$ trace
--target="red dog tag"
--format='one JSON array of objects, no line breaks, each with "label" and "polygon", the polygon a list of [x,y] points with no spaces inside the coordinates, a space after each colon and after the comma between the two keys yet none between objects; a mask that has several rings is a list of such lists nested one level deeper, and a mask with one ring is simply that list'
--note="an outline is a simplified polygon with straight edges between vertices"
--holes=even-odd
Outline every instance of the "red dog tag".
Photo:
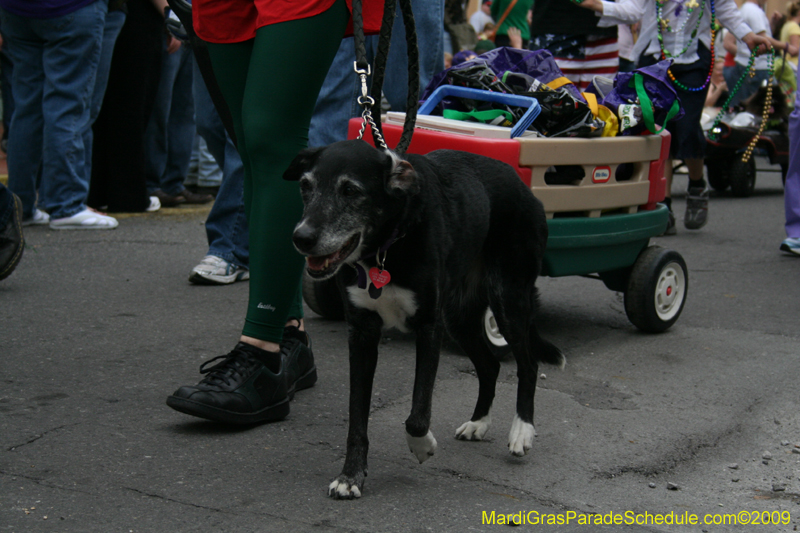
[{"label": "red dog tag", "polygon": [[391,280],[391,276],[389,272],[384,270],[380,270],[376,267],[372,267],[369,272],[369,276],[372,281],[373,285],[378,289],[388,284]]}]

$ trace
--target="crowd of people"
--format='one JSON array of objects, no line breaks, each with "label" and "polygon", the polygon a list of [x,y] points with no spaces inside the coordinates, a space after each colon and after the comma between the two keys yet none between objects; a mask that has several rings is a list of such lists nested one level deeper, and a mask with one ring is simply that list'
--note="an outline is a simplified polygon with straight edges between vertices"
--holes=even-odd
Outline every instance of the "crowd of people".
[{"label": "crowd of people", "polygon": [[[4,107],[8,140],[9,188],[0,186],[0,279],[10,274],[23,252],[22,226],[43,224],[57,230],[117,228],[113,212],[153,212],[164,206],[207,203],[217,197],[206,222],[209,252],[191,272],[189,281],[224,285],[249,279],[249,298],[244,326],[232,352],[205,363],[198,385],[179,387],[166,403],[183,413],[229,423],[256,423],[284,418],[294,391],[313,385],[317,377],[310,340],[304,328],[301,282],[304,261],[293,248],[290,237],[302,208],[296,184],[281,179],[286,168],[301,149],[346,139],[348,118],[360,115],[351,36],[343,38],[351,24],[350,0],[312,0],[275,4],[245,0],[193,0],[193,31],[205,42],[226,113],[232,117],[233,131],[227,131],[189,48],[164,27],[171,15],[165,0],[52,0],[44,6],[23,0],[0,0],[0,30],[8,63],[2,63]],[[674,60],[669,72],[687,116],[667,125],[672,135],[672,158],[684,161],[689,172],[685,228],[696,230],[707,224],[709,195],[703,173],[704,137],[699,120],[708,95],[725,84],[712,68],[715,36],[712,20],[723,24],[738,48],[732,76],[750,66],[751,50],[785,49],[796,63],[800,38],[797,5],[791,5],[784,20],[763,16],[763,3],[750,0],[740,10],[733,0],[622,0],[616,3],[603,0],[484,0],[468,23],[463,0],[411,0],[417,24],[422,89],[444,66],[448,54],[454,63],[498,45],[551,52],[566,77],[583,88],[597,75],[612,77],[619,70],[653,64],[663,57]],[[402,18],[396,18],[383,92],[392,110],[405,111],[407,88],[407,57]],[[787,237],[780,248],[800,256],[800,161],[792,155],[786,182]],[[384,0],[363,0],[368,56],[374,57]],[[194,191],[187,180],[193,152],[199,169],[210,153],[217,165],[218,182],[199,177]],[[793,154],[800,154],[800,111],[796,105],[790,124]],[[665,200],[671,214],[668,234],[676,231],[670,198]],[[780,40],[772,38],[773,26],[781,22]]]}]

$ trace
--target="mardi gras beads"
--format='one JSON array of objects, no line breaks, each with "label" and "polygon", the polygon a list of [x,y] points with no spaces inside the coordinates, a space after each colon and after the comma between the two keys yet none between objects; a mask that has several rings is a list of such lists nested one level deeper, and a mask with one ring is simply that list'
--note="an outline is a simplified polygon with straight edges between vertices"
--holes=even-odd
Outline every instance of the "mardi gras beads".
[{"label": "mardi gras beads", "polygon": [[[758,52],[757,48],[750,52],[750,58],[744,71],[728,94],[728,98],[725,102],[715,118],[707,137],[713,141],[719,139],[719,135],[722,131],[719,125],[733,98],[739,90],[747,77],[756,74],[753,68]],[[773,48],[768,59],[769,77],[769,87],[767,87],[767,97],[764,103],[764,112],[761,124],[761,129],[754,139],[758,140],[758,136],[763,132],[770,106],[772,106],[772,77],[774,73],[773,61],[775,57],[775,51]],[[756,142],[749,141],[754,147]],[[743,161],[746,163],[750,156]]]},{"label": "mardi gras beads", "polygon": [[[656,8],[658,19],[658,32],[657,36],[661,50],[661,55],[662,59],[671,59],[676,58],[682,55],[690,48],[697,36],[697,32],[703,17],[705,6],[705,0],[702,2],[703,9],[698,17],[696,25],[686,46],[677,54],[672,54],[664,47],[663,38],[663,28],[668,27],[668,22],[661,16],[664,2],[660,0],[656,0]],[[710,27],[711,33],[710,49],[711,55],[711,61],[706,80],[700,87],[690,87],[677,80],[671,70],[671,68],[667,70],[667,74],[674,85],[683,90],[689,92],[695,92],[704,90],[708,85],[712,76],[715,60],[714,44],[716,40],[716,28],[715,7],[714,0],[708,0],[710,5],[711,21]],[[689,21],[688,16],[683,26]]]},{"label": "mardi gras beads", "polygon": [[[773,97],[772,93],[774,77],[774,64],[775,50],[771,47],[768,59],[768,69],[769,75],[766,95],[762,112],[762,119],[757,132],[750,141],[745,149],[742,159],[742,163],[747,163],[751,157],[760,137],[764,131],[772,104]],[[717,140],[721,131],[719,125],[732,99],[741,86],[745,78],[754,74],[753,66],[757,53],[757,49],[753,49],[749,62],[747,67],[736,83],[728,98],[720,111],[716,117],[708,136],[710,140]]]},{"label": "mardi gras beads", "polygon": [[715,118],[715,120],[710,130],[709,138],[716,140],[721,132],[719,125],[723,117],[731,102],[743,83],[747,76],[752,76],[753,72],[752,71],[757,52],[756,50],[753,50],[749,59],[748,65],[733,87],[729,92],[729,96],[723,105],[720,111]]},{"label": "mardi gras beads", "polygon": [[742,158],[742,163],[747,163],[751,157],[757,143],[766,126],[770,109],[772,105],[772,94],[774,74],[774,57],[775,53],[774,48],[771,48],[771,52],[768,58],[768,63],[769,75],[766,95],[762,112],[762,120],[758,130],[748,145]]}]

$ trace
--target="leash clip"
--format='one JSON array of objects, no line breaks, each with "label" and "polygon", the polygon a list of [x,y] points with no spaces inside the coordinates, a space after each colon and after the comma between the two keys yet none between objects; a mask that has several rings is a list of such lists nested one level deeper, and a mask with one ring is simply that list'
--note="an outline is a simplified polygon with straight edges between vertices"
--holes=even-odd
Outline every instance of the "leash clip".
[{"label": "leash clip", "polygon": [[361,84],[361,95],[358,99],[358,103],[363,106],[365,102],[369,102],[371,106],[375,102],[369,95],[367,84],[367,76],[371,76],[371,67],[368,63],[366,69],[360,68],[358,66],[358,62],[354,60],[354,70],[360,78]]},{"label": "leash clip", "polygon": [[367,124],[369,124],[378,143],[384,150],[389,150],[372,116],[371,109],[375,104],[375,100],[369,95],[369,91],[367,85],[367,78],[371,73],[371,68],[368,63],[366,70],[358,67],[357,60],[354,64],[354,70],[360,78],[361,84],[361,95],[357,100],[358,104],[363,107],[362,118],[362,124],[356,140],[362,140]]}]

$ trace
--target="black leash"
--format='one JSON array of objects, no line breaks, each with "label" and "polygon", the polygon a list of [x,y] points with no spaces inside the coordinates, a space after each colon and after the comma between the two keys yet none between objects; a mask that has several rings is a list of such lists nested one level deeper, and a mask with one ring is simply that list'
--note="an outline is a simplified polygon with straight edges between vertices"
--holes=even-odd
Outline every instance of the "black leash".
[{"label": "black leash", "polygon": [[[358,138],[362,138],[366,125],[370,125],[376,146],[387,148],[379,121],[373,119],[373,109],[380,118],[380,105],[386,64],[389,52],[396,5],[399,1],[404,22],[408,52],[408,79],[409,85],[406,114],[403,131],[395,151],[400,154],[405,153],[412,139],[417,112],[420,86],[419,69],[419,52],[417,43],[415,23],[411,7],[411,0],[386,0],[379,40],[378,48],[376,52],[374,69],[370,67],[366,54],[362,9],[362,0],[353,0],[353,16],[354,42],[356,57],[354,68],[361,81],[362,94],[357,101],[364,109],[362,116],[363,122]],[[368,94],[366,79],[372,72],[372,81],[371,94]]]}]

